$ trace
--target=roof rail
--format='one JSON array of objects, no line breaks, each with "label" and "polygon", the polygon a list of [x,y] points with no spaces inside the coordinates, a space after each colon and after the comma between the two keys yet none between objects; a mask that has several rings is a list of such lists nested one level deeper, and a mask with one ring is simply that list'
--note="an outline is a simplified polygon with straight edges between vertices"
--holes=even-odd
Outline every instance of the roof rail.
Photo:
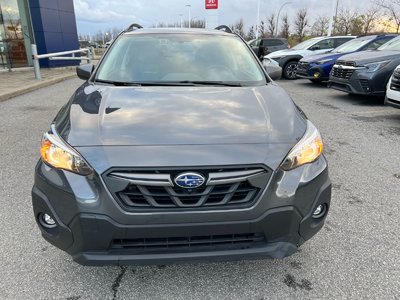
[{"label": "roof rail", "polygon": [[221,25],[217,27],[216,26],[215,30],[219,30],[229,33],[233,33],[233,32],[231,28],[225,25]]},{"label": "roof rail", "polygon": [[134,23],[132,24],[127,28],[123,31],[125,32],[134,31],[136,29],[142,29],[143,27],[141,25]]}]

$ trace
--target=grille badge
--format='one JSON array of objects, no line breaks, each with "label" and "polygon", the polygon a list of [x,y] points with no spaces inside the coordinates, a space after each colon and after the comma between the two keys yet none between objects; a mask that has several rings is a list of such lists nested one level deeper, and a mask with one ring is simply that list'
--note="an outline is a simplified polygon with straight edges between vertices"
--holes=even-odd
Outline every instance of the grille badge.
[{"label": "grille badge", "polygon": [[188,172],[189,173],[184,173],[180,174],[175,177],[174,182],[180,187],[188,189],[191,189],[199,187],[205,182],[205,177],[198,173],[194,173]]}]

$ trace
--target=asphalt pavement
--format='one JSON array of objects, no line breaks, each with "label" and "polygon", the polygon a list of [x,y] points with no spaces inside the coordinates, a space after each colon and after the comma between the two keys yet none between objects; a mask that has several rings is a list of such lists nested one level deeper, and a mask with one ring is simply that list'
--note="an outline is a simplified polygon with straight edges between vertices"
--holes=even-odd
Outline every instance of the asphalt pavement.
[{"label": "asphalt pavement", "polygon": [[68,99],[81,82],[76,78],[0,103],[0,299],[195,299],[400,299],[400,110],[382,106],[381,101],[364,97],[354,97],[310,83],[304,80],[279,82],[322,132],[326,146],[325,153],[329,161],[333,190],[332,206],[325,226],[318,235],[303,245],[294,256],[280,260],[267,260],[158,266],[100,267],[84,267],[77,264],[66,254],[50,245],[42,238],[33,218],[30,195],[34,167],[39,155],[40,139],[59,109]]}]

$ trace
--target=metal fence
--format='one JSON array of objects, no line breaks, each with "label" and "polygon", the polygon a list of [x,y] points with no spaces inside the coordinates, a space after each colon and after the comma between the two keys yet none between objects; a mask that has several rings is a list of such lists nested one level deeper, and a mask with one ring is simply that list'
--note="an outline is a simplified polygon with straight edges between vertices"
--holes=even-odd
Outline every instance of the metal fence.
[{"label": "metal fence", "polygon": [[[34,69],[35,77],[36,79],[41,80],[41,77],[39,61],[40,59],[59,60],[85,60],[88,62],[86,63],[91,63],[93,58],[93,49],[89,48],[85,48],[77,50],[66,51],[39,55],[37,53],[37,46],[34,44],[32,44],[32,53]],[[82,53],[86,53],[86,56],[76,56],[76,54],[80,54]],[[71,55],[72,56],[67,56],[67,55]]]}]

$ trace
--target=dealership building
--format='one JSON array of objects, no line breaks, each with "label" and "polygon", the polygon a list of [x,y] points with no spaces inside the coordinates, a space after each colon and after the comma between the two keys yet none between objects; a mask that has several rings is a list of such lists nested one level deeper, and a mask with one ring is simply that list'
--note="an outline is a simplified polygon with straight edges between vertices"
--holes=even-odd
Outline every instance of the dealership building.
[{"label": "dealership building", "polygon": [[[79,49],[79,45],[77,31],[73,0],[0,0],[0,70],[13,68],[28,67],[33,65],[32,57],[31,44],[37,44],[38,54],[42,54]],[[40,61],[41,67],[50,67],[71,65],[77,63],[73,61],[50,61],[46,59]]]}]

